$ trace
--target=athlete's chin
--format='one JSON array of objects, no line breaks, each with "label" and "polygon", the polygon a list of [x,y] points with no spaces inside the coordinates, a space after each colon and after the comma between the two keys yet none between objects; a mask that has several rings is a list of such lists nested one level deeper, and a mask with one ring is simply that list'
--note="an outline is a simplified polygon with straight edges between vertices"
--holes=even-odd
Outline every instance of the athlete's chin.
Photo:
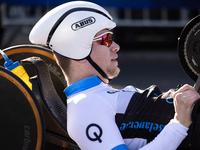
[{"label": "athlete's chin", "polygon": [[118,76],[120,72],[120,69],[118,67],[114,70],[112,70],[112,73],[110,70],[109,74],[109,78],[112,79]]}]

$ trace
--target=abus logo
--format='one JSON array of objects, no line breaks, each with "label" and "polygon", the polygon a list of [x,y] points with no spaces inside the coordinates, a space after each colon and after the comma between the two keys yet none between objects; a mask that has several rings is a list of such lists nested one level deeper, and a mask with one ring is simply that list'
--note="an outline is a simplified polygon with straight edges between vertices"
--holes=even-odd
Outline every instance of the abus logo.
[{"label": "abus logo", "polygon": [[94,17],[89,17],[87,18],[86,18],[73,24],[72,24],[71,28],[75,31],[87,26],[95,23],[95,21],[96,21]]}]

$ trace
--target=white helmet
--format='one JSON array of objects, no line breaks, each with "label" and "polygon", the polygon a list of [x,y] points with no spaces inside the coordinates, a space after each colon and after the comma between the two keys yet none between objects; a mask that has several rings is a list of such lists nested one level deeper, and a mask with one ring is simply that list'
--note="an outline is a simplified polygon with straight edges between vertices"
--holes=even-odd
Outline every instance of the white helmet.
[{"label": "white helmet", "polygon": [[75,1],[73,2],[69,2],[61,5],[53,9],[41,18],[33,28],[29,35],[29,39],[33,44],[37,44],[45,46],[49,46],[53,50],[62,55],[76,60],[80,60],[86,58],[91,52],[92,42],[94,37],[96,33],[103,29],[111,29],[115,27],[116,23],[112,21],[112,17],[110,15],[105,9],[98,5],[90,2],[82,1]]}]

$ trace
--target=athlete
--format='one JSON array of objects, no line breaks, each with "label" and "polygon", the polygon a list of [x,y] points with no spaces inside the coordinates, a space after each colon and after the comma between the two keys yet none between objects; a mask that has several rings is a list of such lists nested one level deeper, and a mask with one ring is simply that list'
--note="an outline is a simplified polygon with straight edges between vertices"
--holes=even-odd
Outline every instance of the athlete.
[{"label": "athlete", "polygon": [[30,41],[35,44],[46,46],[53,50],[55,57],[63,72],[67,80],[68,86],[64,91],[67,96],[67,129],[70,136],[78,145],[82,150],[134,150],[139,149],[144,150],[165,149],[172,150],[183,147],[187,144],[187,139],[184,146],[184,140],[188,134],[188,130],[192,123],[190,111],[193,103],[200,98],[199,94],[190,85],[185,85],[176,90],[171,90],[163,94],[156,86],[151,86],[145,90],[141,90],[131,86],[125,88],[120,90],[112,88],[108,83],[119,74],[120,70],[118,66],[117,53],[120,49],[119,45],[112,40],[112,30],[116,25],[109,13],[102,7],[93,3],[84,1],[75,1],[63,4],[53,9],[44,16],[39,21],[32,30],[29,37]]}]

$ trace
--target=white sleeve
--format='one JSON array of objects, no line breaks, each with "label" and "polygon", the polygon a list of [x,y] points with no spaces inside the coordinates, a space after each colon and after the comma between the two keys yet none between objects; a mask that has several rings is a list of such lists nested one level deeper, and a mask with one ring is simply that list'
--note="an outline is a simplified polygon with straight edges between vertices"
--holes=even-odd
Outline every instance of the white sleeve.
[{"label": "white sleeve", "polygon": [[169,124],[168,123],[165,127],[155,139],[145,146],[140,149],[141,150],[145,150],[158,149],[162,150],[162,149],[173,150],[178,149],[176,148],[180,145],[182,141],[187,135],[188,128],[184,126],[178,122],[176,120],[172,119]]},{"label": "white sleeve", "polygon": [[[125,144],[124,143],[123,139],[115,122],[115,114],[114,114],[112,106],[106,100],[101,97],[97,95],[93,94],[92,97],[93,98],[89,97],[82,98],[79,102],[76,98],[76,101],[71,101],[68,105],[68,118],[67,116],[68,121],[67,126],[69,135],[78,145],[81,149],[82,150],[120,150],[128,150]],[[79,97],[81,96],[80,94]]]}]

